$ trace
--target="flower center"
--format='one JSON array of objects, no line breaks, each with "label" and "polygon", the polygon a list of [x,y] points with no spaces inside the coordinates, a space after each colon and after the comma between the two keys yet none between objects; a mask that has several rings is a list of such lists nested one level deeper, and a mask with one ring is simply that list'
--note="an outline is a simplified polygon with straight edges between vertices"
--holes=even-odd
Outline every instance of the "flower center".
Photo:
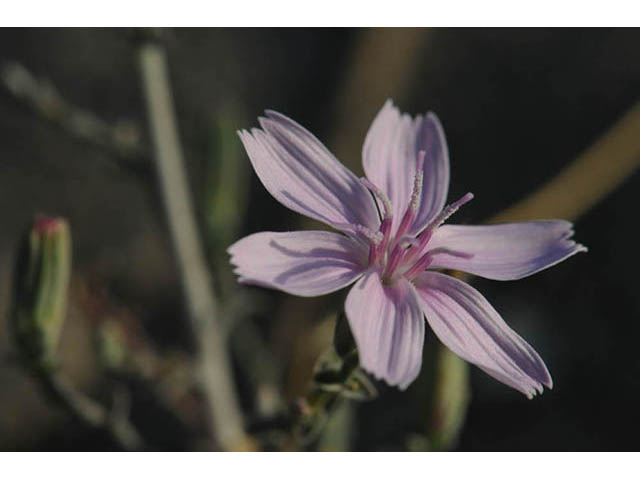
[{"label": "flower center", "polygon": [[473,255],[451,250],[444,247],[429,249],[428,244],[436,229],[440,226],[463,205],[473,199],[473,194],[468,193],[455,202],[445,207],[421,232],[414,236],[408,233],[414,225],[417,216],[424,187],[423,183],[425,152],[420,150],[417,159],[417,165],[412,194],[410,200],[397,228],[396,232],[392,235],[393,217],[392,203],[386,194],[379,188],[366,178],[360,178],[363,185],[367,187],[378,201],[381,217],[380,229],[376,232],[362,226],[352,226],[354,230],[369,242],[369,258],[368,262],[370,266],[377,265],[381,268],[382,281],[387,284],[393,283],[400,275],[410,280],[426,269],[432,262],[435,256],[443,254],[469,258]]}]

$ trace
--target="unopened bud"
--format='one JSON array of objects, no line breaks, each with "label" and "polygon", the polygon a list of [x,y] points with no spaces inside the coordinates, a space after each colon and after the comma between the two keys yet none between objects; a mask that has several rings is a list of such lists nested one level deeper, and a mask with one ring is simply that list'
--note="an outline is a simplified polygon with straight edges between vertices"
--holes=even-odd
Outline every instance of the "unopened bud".
[{"label": "unopened bud", "polygon": [[67,297],[71,268],[71,238],[68,225],[65,219],[37,216],[21,243],[14,276],[13,320],[15,337],[22,351],[30,362],[43,368],[55,367],[58,342],[66,314]]}]

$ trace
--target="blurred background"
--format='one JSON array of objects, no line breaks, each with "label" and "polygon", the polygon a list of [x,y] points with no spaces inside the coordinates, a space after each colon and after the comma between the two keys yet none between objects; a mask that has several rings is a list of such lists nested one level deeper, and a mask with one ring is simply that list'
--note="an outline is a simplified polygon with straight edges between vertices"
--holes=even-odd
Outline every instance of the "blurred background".
[{"label": "blurred background", "polygon": [[[336,313],[341,307],[346,291],[317,299],[300,299],[275,291],[237,285],[224,249],[242,236],[264,230],[281,231],[316,227],[271,199],[253,172],[234,131],[254,126],[265,108],[279,110],[307,127],[352,170],[362,175],[360,149],[370,122],[388,97],[409,114],[436,111],[445,128],[451,159],[450,201],[471,190],[476,198],[455,217],[454,223],[481,223],[542,186],[589,147],[640,100],[639,30],[619,29],[264,29],[177,29],[163,32],[175,106],[196,212],[220,303],[220,320],[227,332],[240,401],[250,432],[269,436],[266,445],[278,444],[278,415],[307,392],[315,360],[331,343]],[[37,212],[66,217],[73,236],[73,265],[68,314],[60,343],[61,367],[82,392],[109,405],[114,390],[125,392],[132,419],[151,449],[181,450],[206,448],[201,396],[194,384],[190,358],[194,347],[186,320],[184,300],[151,154],[152,150],[137,62],[135,32],[123,29],[1,29],[0,34],[0,346],[0,450],[110,450],[119,448],[106,433],[88,427],[51,401],[20,362],[9,330],[13,270],[20,237]],[[639,422],[640,382],[640,305],[635,270],[639,265],[637,206],[638,173],[631,171],[615,190],[577,218],[575,238],[590,251],[517,283],[472,280],[512,327],[537,349],[554,377],[554,389],[530,401],[471,366],[470,402],[452,450],[638,450],[633,428]],[[420,450],[430,448],[432,367],[439,340],[428,330],[422,376],[404,393],[377,383],[378,398],[368,402],[342,402],[312,446],[322,450]]]}]

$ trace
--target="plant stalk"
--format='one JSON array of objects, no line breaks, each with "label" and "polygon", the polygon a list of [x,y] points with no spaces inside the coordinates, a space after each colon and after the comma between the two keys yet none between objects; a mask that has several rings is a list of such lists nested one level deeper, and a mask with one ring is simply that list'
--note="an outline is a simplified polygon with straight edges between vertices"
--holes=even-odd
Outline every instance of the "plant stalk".
[{"label": "plant stalk", "polygon": [[211,434],[217,444],[224,450],[243,450],[250,446],[245,435],[228,353],[217,317],[218,311],[211,278],[198,231],[185,169],[185,165],[177,131],[165,51],[159,43],[143,42],[138,48],[138,60],[151,130],[155,162],[170,231],[172,238],[187,304],[191,330],[197,346],[196,361],[199,379],[208,410]]}]

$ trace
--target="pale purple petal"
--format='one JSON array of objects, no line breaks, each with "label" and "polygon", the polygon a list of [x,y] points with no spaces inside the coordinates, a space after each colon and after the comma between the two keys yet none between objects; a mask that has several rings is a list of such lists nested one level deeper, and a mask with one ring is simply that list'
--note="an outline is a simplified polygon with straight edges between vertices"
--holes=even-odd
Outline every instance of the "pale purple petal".
[{"label": "pale purple petal", "polygon": [[421,367],[425,328],[423,314],[419,305],[419,300],[413,287],[408,281],[401,278],[392,285],[382,285],[378,271],[368,273],[353,286],[345,302],[345,311],[358,348],[360,364],[362,368],[371,373],[378,379],[383,379],[390,385],[405,389],[418,375]]},{"label": "pale purple petal", "polygon": [[311,133],[289,118],[276,112],[267,111],[268,118],[259,118],[263,130],[255,128],[250,132],[240,131],[239,135],[256,172],[266,189],[282,204],[297,212],[335,227],[345,224],[361,224],[376,231],[380,223],[375,204],[370,193],[361,183],[358,178],[341,164]]},{"label": "pale purple petal", "polygon": [[443,254],[435,256],[430,268],[462,270],[485,278],[500,280],[513,280],[522,278],[554,265],[571,256],[587,249],[571,239],[573,232],[571,223],[563,220],[542,220],[538,221],[481,226],[445,225],[437,229],[429,243],[429,249],[445,247],[449,250],[474,255],[470,258]]},{"label": "pale purple petal", "polygon": [[337,233],[320,231],[279,232],[260,232],[244,238],[230,246],[228,250],[240,282],[278,289],[299,296],[316,296],[326,294],[347,286],[358,278],[364,270],[367,260],[368,251],[361,243]]},{"label": "pale purple petal", "polygon": [[552,381],[545,364],[533,348],[509,327],[495,310],[479,292],[467,284],[455,278],[435,272],[426,272],[413,279],[428,323],[441,341],[458,356],[476,365],[495,378],[525,394],[530,398],[543,391],[543,385],[552,388]]},{"label": "pale purple petal", "polygon": [[392,202],[394,217],[394,233],[411,199],[416,171],[418,153],[423,149],[426,153],[423,171],[423,188],[416,219],[409,233],[414,234],[422,230],[442,209],[446,202],[449,183],[449,164],[448,151],[443,129],[435,114],[429,113],[425,116],[420,115],[413,119],[408,114],[401,114],[389,99],[385,104],[372,123],[365,140],[363,148],[363,166],[367,176],[371,181],[385,192]]}]

